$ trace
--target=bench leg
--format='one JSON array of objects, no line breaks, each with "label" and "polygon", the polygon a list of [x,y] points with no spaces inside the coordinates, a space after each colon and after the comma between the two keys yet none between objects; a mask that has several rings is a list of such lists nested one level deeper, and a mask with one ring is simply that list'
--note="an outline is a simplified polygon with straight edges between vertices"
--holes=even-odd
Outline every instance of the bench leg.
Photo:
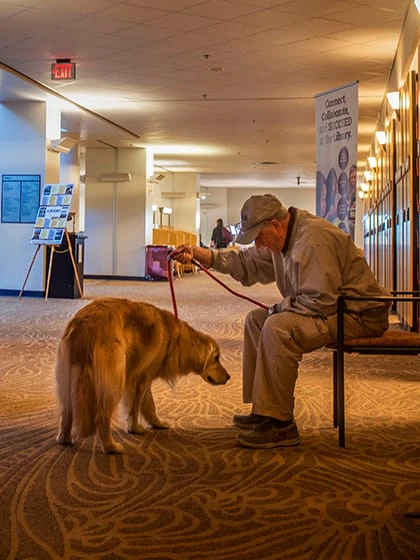
[{"label": "bench leg", "polygon": [[344,384],[344,352],[340,350],[337,350],[336,362],[337,380],[336,378],[337,388],[337,395],[338,405],[337,403],[339,442],[339,447],[345,447],[345,407]]},{"label": "bench leg", "polygon": [[334,428],[338,428],[338,399],[337,376],[337,353],[334,349],[333,354],[333,422]]}]

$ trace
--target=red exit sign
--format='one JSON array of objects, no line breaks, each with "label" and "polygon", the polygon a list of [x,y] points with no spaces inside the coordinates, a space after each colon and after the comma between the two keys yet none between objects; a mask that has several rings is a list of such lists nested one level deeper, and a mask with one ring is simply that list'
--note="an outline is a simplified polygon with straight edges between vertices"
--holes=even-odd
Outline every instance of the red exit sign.
[{"label": "red exit sign", "polygon": [[68,60],[57,60],[56,62],[51,64],[51,80],[74,80],[76,77],[76,63],[72,62]]}]

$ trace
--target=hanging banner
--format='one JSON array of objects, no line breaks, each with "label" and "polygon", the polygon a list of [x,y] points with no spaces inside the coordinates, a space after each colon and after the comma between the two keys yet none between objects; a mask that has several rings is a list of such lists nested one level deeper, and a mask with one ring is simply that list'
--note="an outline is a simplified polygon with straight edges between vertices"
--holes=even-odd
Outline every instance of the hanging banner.
[{"label": "hanging banner", "polygon": [[329,221],[350,235],[354,240],[354,233],[357,183],[358,106],[358,82],[353,82],[315,95],[316,121],[316,211],[317,215]]}]

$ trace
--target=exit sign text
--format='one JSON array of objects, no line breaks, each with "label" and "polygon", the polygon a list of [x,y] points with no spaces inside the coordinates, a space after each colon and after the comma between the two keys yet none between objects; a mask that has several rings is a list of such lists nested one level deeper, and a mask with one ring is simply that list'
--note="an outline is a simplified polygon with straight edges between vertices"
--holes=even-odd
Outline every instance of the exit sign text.
[{"label": "exit sign text", "polygon": [[76,64],[73,62],[56,62],[51,64],[51,80],[74,80],[76,77]]}]

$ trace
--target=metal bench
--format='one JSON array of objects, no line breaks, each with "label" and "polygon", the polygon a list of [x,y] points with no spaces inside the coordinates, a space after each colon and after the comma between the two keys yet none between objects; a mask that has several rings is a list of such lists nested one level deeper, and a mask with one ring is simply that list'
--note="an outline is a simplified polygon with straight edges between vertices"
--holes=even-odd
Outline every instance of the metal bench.
[{"label": "metal bench", "polygon": [[357,338],[345,339],[344,334],[344,316],[346,309],[346,301],[387,301],[391,303],[402,302],[410,302],[414,305],[420,305],[419,292],[396,292],[391,296],[339,296],[337,303],[337,325],[338,329],[337,344],[330,347],[333,351],[333,395],[334,417],[334,427],[338,428],[338,442],[340,447],[345,447],[345,406],[344,383],[345,353],[372,354],[420,355],[420,333],[389,329],[382,337],[368,338]]}]

